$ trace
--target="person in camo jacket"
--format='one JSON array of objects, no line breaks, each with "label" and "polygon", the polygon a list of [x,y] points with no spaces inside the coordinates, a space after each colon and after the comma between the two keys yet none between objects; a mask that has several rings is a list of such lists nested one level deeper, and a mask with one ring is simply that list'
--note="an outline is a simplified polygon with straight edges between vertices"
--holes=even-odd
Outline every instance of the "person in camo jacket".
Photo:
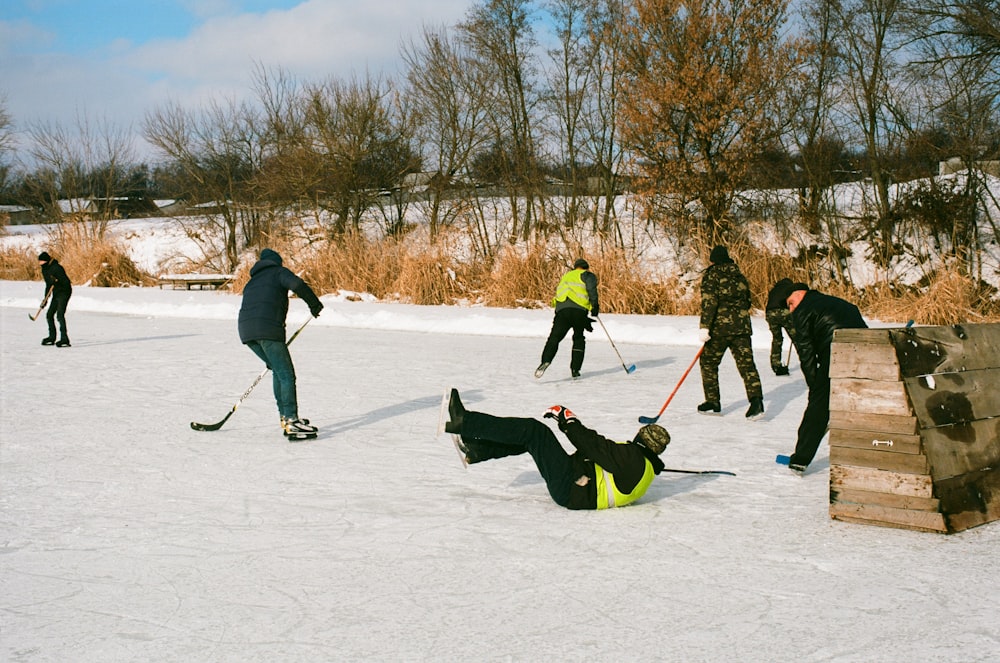
[{"label": "person in camo jacket", "polygon": [[726,351],[731,351],[744,384],[749,403],[746,418],[757,419],[764,414],[762,383],[754,361],[751,343],[752,326],[749,312],[751,301],[749,283],[730,257],[727,248],[718,244],[710,253],[710,266],[705,270],[701,284],[701,304],[699,328],[699,337],[704,345],[700,360],[700,365],[705,401],[697,408],[700,413],[716,414],[721,412],[721,406],[718,368]]},{"label": "person in camo jacket", "polygon": [[783,330],[786,331],[791,341],[791,345],[795,345],[796,332],[791,313],[788,308],[785,299],[782,295],[792,283],[790,279],[784,278],[776,282],[775,286],[770,290],[765,308],[765,316],[772,338],[770,353],[770,363],[772,370],[776,376],[789,376],[789,366],[782,361],[783,341]]}]

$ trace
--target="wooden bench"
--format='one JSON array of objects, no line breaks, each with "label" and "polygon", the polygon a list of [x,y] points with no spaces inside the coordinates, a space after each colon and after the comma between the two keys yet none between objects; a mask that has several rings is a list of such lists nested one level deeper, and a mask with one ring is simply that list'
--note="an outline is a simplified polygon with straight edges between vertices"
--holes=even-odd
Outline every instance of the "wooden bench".
[{"label": "wooden bench", "polygon": [[200,290],[207,286],[215,290],[228,286],[233,278],[233,274],[164,274],[159,276],[158,281],[161,290],[164,285],[169,285],[174,289],[184,289],[189,290],[196,286]]}]

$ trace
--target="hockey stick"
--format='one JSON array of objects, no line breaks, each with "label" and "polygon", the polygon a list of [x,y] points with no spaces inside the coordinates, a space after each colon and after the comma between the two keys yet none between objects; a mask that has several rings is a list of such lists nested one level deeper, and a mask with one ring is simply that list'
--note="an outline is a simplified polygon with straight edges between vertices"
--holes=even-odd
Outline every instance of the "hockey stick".
[{"label": "hockey stick", "polygon": [[732,476],[736,476],[734,472],[719,470],[693,470],[679,469],[665,468],[660,472],[686,473],[687,474],[711,474]]},{"label": "hockey stick", "polygon": [[655,423],[664,412],[674,396],[700,357],[705,347],[704,343],[699,349],[691,363],[686,370],[675,387],[666,400],[659,412],[655,417],[650,417],[640,416],[638,419],[641,424],[650,424]]},{"label": "hockey stick", "polygon": [[29,318],[33,321],[38,318],[48,302],[50,296],[52,291],[53,286],[50,286],[45,295],[38,309],[34,315],[29,313]]},{"label": "hockey stick", "polygon": [[[221,421],[213,424],[206,424],[194,422],[189,423],[192,429],[200,431],[214,431],[220,429],[236,411],[241,404],[250,394],[259,383],[263,379],[270,369],[266,367],[256,378],[247,390],[243,394]],[[292,335],[286,343],[286,346],[291,344],[312,318],[308,318],[304,324]]]},{"label": "hockey stick", "polygon": [[597,319],[608,338],[611,345],[618,357],[627,374],[633,373],[636,369],[635,364],[626,365],[622,357],[610,336],[602,320],[598,315]]}]

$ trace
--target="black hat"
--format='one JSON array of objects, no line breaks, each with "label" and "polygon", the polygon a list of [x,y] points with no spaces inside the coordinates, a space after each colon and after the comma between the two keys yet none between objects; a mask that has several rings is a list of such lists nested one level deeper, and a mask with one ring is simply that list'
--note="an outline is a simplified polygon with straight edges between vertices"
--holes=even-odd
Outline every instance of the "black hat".
[{"label": "black hat", "polygon": [[272,262],[276,262],[278,265],[282,265],[282,259],[280,255],[274,250],[269,248],[264,248],[260,253],[259,260],[267,260]]},{"label": "black hat", "polygon": [[712,250],[710,254],[710,261],[714,264],[721,264],[733,262],[729,255],[727,248],[721,245],[717,245]]},{"label": "black hat", "polygon": [[51,256],[46,252],[44,251],[39,254],[38,259],[40,261],[44,262],[48,262],[51,260]]},{"label": "black hat", "polygon": [[656,424],[649,424],[644,426],[639,430],[634,439],[635,443],[645,447],[658,455],[662,453],[670,442],[671,437],[668,431],[664,428]]},{"label": "black hat", "polygon": [[575,269],[580,269],[589,270],[589,264],[584,258],[579,258],[574,262],[573,267]]},{"label": "black hat", "polygon": [[783,308],[787,308],[787,297],[791,294],[793,283],[790,278],[783,278],[777,281],[769,292],[766,307],[769,310]]}]

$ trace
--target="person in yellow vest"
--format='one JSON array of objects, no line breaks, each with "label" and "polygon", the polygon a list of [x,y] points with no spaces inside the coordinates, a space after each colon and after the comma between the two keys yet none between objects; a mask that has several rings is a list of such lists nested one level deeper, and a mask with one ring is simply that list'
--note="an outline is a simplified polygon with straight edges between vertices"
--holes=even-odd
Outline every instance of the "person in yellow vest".
[{"label": "person in yellow vest", "polygon": [[665,467],[659,456],[670,442],[670,435],[664,427],[654,424],[644,425],[631,441],[617,442],[607,438],[581,424],[574,413],[562,405],[551,406],[542,417],[554,420],[576,450],[572,455],[566,452],[551,429],[544,422],[534,418],[500,417],[465,409],[456,388],[445,394],[447,417],[443,430],[452,434],[466,465],[514,455],[530,454],[545,481],[549,494],[556,504],[571,510],[598,510],[624,506],[643,497],[653,480]]},{"label": "person in yellow vest", "polygon": [[542,352],[540,364],[534,374],[535,378],[540,378],[554,359],[559,345],[570,329],[573,330],[570,364],[571,374],[574,379],[579,378],[585,355],[585,331],[593,331],[590,315],[597,317],[600,311],[597,287],[598,279],[589,269],[589,263],[581,257],[574,262],[573,269],[562,276],[552,303],[555,312],[551,330]]}]

